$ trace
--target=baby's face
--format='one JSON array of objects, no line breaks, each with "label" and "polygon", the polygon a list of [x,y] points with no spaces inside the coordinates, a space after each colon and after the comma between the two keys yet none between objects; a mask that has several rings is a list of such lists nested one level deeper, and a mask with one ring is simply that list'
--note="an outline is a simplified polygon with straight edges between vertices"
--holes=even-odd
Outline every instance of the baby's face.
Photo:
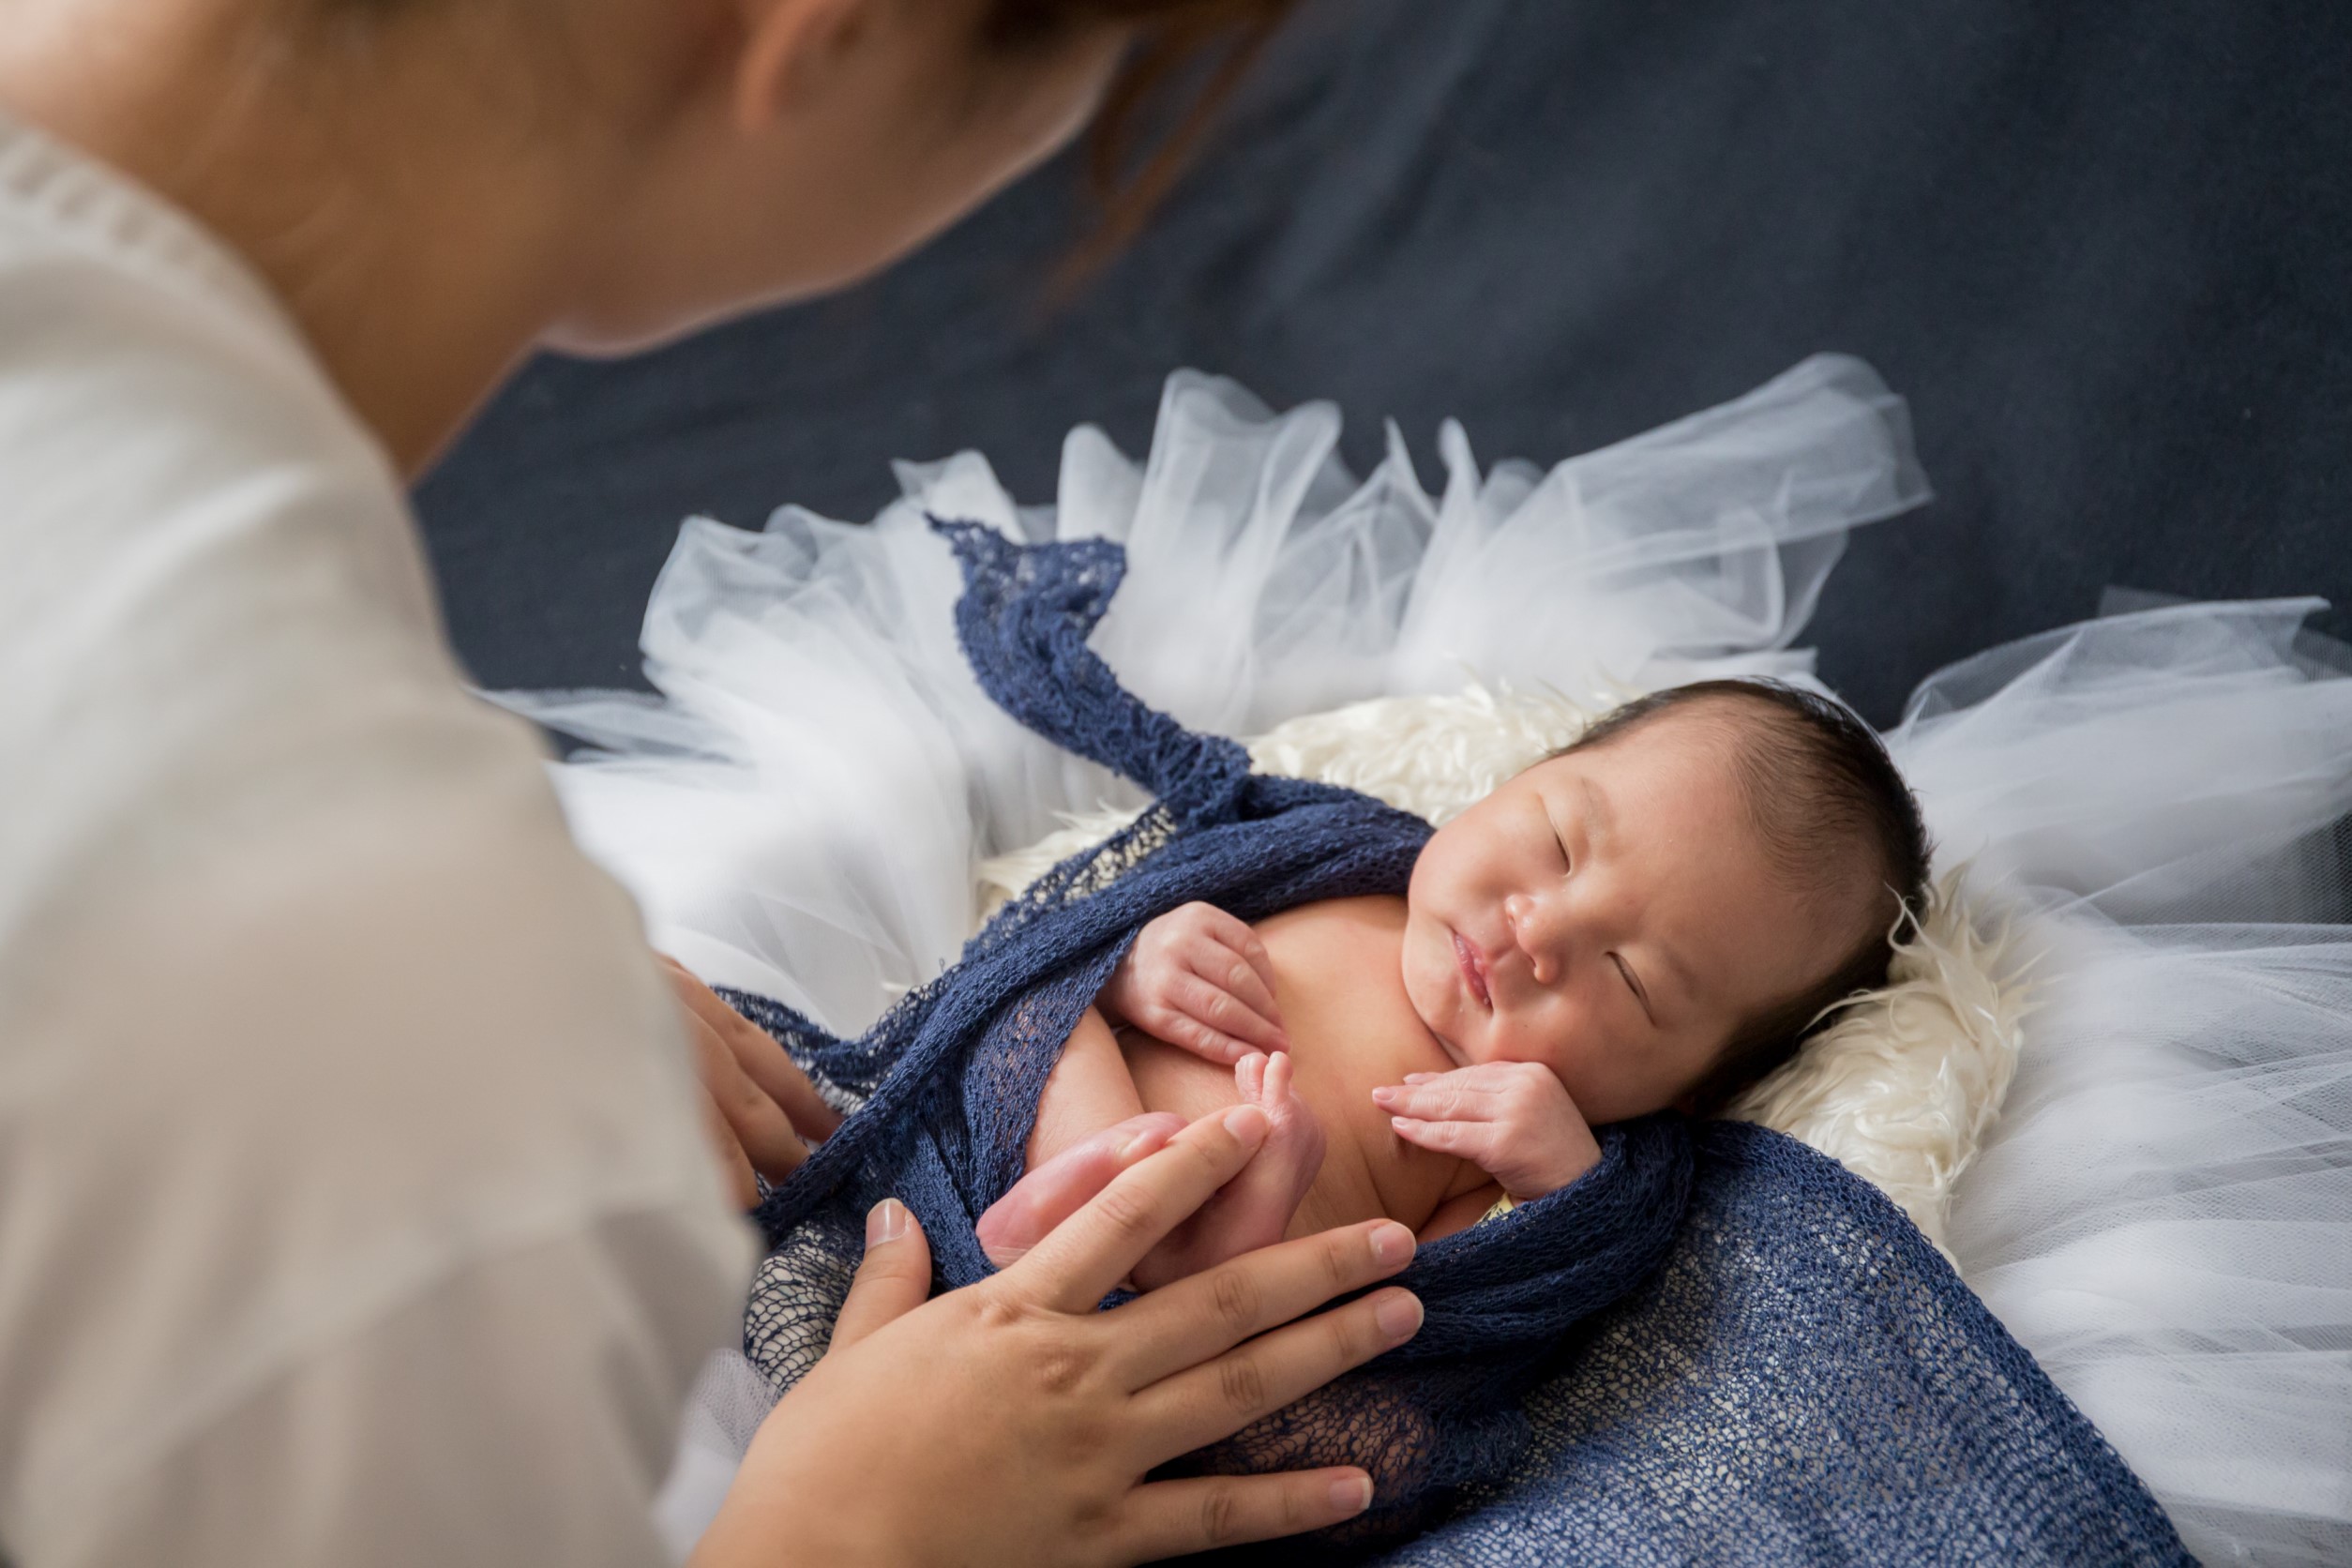
[{"label": "baby's face", "polygon": [[1522,1060],[1550,1066],[1589,1121],[1599,1124],[1666,1108],[1686,1096],[1715,1061],[1741,1021],[1825,978],[1853,934],[1831,929],[1774,876],[1756,839],[1717,718],[1670,712],[1593,750],[1571,753],[1524,772],[1435,835],[1419,858],[1410,882],[1402,978],[1416,1012],[1458,1064]]}]

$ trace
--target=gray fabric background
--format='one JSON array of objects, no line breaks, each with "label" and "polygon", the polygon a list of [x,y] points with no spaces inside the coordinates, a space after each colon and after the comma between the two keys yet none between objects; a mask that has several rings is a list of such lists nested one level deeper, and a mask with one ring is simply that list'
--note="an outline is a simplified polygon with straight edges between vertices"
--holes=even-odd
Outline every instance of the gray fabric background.
[{"label": "gray fabric background", "polygon": [[495,686],[632,684],[638,616],[680,518],[697,510],[751,527],[787,500],[861,519],[895,494],[886,461],[982,448],[1022,500],[1049,500],[1063,431],[1092,419],[1139,454],[1165,372],[1185,364],[1235,376],[1277,406],[1323,396],[1344,406],[1356,466],[1375,460],[1383,417],[1397,418],[1430,476],[1438,420],[1461,416],[1481,456],[1556,460],[1739,393],[1817,349],[1863,354],[1910,400],[1937,502],[1924,516],[1864,532],[1832,580],[1815,628],[1827,677],[1882,722],[1931,669],[1991,642],[2094,613],[2106,584],[2199,597],[2314,592],[2352,600],[2352,7],[2246,0],[1314,0],[1148,239],[1059,317],[1041,313],[1037,284],[1078,222],[1069,163],[1049,167],[909,264],[846,297],[745,322],[629,363],[531,366],[418,492],[455,638],[479,680]]}]

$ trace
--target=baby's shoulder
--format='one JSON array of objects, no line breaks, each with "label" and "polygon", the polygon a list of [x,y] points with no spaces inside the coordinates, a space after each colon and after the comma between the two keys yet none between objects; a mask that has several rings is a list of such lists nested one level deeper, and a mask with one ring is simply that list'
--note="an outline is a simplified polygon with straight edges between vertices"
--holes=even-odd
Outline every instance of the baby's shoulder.
[{"label": "baby's shoulder", "polygon": [[1403,898],[1389,895],[1319,900],[1295,907],[1258,922],[1253,928],[1273,953],[1289,952],[1301,957],[1347,962],[1360,960],[1368,954],[1399,948],[1406,923],[1407,906]]}]

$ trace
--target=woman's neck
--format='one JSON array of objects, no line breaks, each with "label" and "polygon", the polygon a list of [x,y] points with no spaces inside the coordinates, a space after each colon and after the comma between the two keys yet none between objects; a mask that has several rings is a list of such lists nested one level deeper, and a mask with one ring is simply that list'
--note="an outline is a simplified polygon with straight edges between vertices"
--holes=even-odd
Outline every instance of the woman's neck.
[{"label": "woman's neck", "polygon": [[599,185],[616,164],[560,128],[519,128],[532,84],[493,78],[489,20],[468,20],[512,8],[435,8],[437,35],[415,18],[349,34],[343,49],[288,46],[286,8],[235,0],[16,0],[0,48],[0,105],[125,173],[188,212],[246,260],[281,300],[352,406],[408,475],[419,473],[561,309],[569,267],[607,193]]}]

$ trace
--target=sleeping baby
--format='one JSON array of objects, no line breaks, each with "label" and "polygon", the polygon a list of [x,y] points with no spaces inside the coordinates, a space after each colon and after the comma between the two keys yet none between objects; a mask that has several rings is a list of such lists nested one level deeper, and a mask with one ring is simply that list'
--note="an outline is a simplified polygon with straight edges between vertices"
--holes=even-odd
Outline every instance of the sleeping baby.
[{"label": "sleeping baby", "polygon": [[1515,776],[1441,830],[1357,791],[1255,772],[1236,741],[1187,729],[1130,693],[1087,641],[1124,572],[1120,548],[1103,539],[1020,545],[979,525],[939,521],[966,574],[956,626],[975,680],[1001,709],[1048,742],[1131,778],[1154,803],[1105,844],[1063,861],[997,912],[954,963],[852,1039],[757,995],[724,999],[858,1107],[759,1201],[771,1250],[746,1317],[746,1355],[780,1388],[821,1345],[872,1205],[897,1197],[923,1227],[942,1287],[972,1284],[1048,1230],[1072,1192],[1194,1118],[1247,1100],[1265,1108],[1271,1130],[1249,1165],[1129,1274],[1146,1291],[1287,1236],[1386,1216],[1431,1240],[1400,1279],[1424,1305],[1422,1333],[1354,1372],[1180,1463],[1194,1474],[1361,1464],[1379,1489],[1348,1550],[1419,1530],[1470,1485],[1507,1474],[1530,1432],[1520,1402],[1569,1333],[1636,1290],[1667,1259],[1691,1199],[1701,1138],[1668,1110],[1709,1111],[1782,1061],[1828,1009],[1885,979],[1891,930],[1922,896],[1928,852],[1916,803],[1870,730],[1832,701],[1771,683],[1708,682],[1645,697],[1600,719],[1576,745]]},{"label": "sleeping baby", "polygon": [[[1385,1215],[1433,1240],[1570,1184],[1601,1157],[1592,1128],[1667,1108],[1711,1110],[1787,1058],[1807,1031],[1848,994],[1884,983],[1893,926],[1922,898],[1929,852],[1917,804],[1872,731],[1834,703],[1773,683],[1720,681],[1669,689],[1620,707],[1565,750],[1518,775],[1428,839],[1403,895],[1306,902],[1251,926],[1204,902],[1188,903],[1148,923],[1080,1019],[1046,1084],[1026,1153],[1031,1172],[1114,1126],[1130,1135],[1250,1100],[1265,1108],[1274,1129],[1250,1167],[1134,1272],[1134,1287],[1147,1290],[1274,1241]],[[979,1222],[981,1244],[1002,1262],[1034,1230],[1018,1186]]]}]

